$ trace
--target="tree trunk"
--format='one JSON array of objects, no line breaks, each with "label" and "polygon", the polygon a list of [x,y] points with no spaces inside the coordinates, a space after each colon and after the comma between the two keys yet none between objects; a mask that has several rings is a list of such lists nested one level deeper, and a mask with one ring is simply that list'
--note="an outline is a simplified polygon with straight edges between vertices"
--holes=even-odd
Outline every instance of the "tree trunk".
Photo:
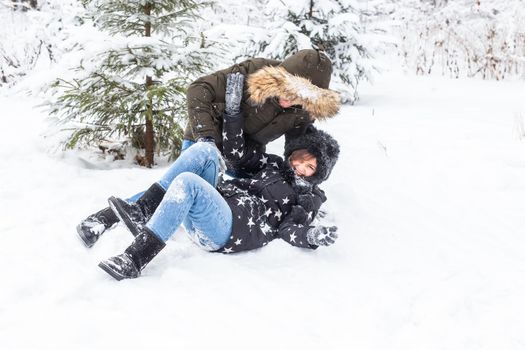
[{"label": "tree trunk", "polygon": [[[146,114],[145,132],[144,137],[145,152],[146,166],[150,169],[154,164],[154,139],[153,116],[153,109],[152,100],[148,98]],[[153,84],[152,78],[150,76],[146,76],[146,83],[145,81],[146,94],[150,88]],[[151,34],[151,23],[146,21],[145,26],[145,36],[150,38]],[[144,9],[145,15],[149,16],[151,13],[152,3],[146,3]]]},{"label": "tree trunk", "polygon": [[[153,115],[153,110],[152,99],[148,98],[146,117],[145,129],[144,140],[145,150],[146,166],[150,168],[154,165],[154,150],[155,146],[154,141]],[[146,91],[148,91],[150,86],[153,85],[152,78],[148,76],[146,78]]]}]

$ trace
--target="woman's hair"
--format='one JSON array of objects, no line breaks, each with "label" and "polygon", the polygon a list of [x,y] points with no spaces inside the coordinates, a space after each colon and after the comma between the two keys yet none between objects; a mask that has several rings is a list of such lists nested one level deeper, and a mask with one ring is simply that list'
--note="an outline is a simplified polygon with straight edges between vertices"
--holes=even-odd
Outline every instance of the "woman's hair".
[{"label": "woman's hair", "polygon": [[311,159],[316,158],[315,155],[311,154],[307,149],[298,149],[294,151],[293,151],[290,156],[289,159],[291,161],[306,161]]}]

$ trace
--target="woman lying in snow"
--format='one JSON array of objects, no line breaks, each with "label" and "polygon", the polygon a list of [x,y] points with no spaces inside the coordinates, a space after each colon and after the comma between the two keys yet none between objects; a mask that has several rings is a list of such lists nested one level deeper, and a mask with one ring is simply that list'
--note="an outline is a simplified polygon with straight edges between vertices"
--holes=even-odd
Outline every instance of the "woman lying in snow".
[{"label": "woman lying in snow", "polygon": [[251,178],[219,180],[221,157],[216,147],[210,143],[197,143],[186,150],[168,170],[162,179],[150,187],[135,204],[113,197],[109,199],[111,208],[136,237],[132,244],[121,254],[102,261],[99,266],[117,280],[139,277],[141,271],[163,248],[182,222],[192,240],[205,250],[226,253],[238,252],[262,247],[275,238],[281,238],[292,245],[304,248],[316,249],[319,245],[332,245],[337,237],[337,227],[309,226],[326,198],[317,185],[327,179],[339,155],[339,145],[330,135],[311,126],[305,135],[290,139],[285,146],[285,160],[278,156],[257,152],[251,142],[245,142],[242,129],[243,117],[238,104],[238,90],[242,89],[243,75],[229,75],[224,125],[223,146],[226,161],[235,163],[255,175]]}]

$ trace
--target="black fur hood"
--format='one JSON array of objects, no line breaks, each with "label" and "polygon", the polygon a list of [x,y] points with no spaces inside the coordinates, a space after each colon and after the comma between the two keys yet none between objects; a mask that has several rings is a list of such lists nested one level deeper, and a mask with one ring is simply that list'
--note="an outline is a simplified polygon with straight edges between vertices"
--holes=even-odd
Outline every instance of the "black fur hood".
[{"label": "black fur hood", "polygon": [[317,185],[326,180],[329,176],[338,158],[340,150],[339,144],[334,138],[324,131],[316,129],[313,125],[310,125],[304,135],[288,139],[285,145],[285,150],[284,155],[285,159],[285,163],[289,163],[288,160],[293,151],[300,149],[306,149],[310,153],[316,156],[317,162],[317,169],[314,175],[305,179],[314,185]]}]

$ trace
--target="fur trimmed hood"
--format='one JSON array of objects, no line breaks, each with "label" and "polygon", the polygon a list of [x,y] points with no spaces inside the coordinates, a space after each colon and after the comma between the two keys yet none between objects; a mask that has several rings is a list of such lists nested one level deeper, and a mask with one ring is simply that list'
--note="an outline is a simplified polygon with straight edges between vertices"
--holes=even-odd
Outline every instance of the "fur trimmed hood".
[{"label": "fur trimmed hood", "polygon": [[253,104],[262,105],[268,98],[277,97],[282,97],[292,101],[295,104],[301,105],[313,118],[320,120],[328,119],[334,116],[338,113],[341,104],[339,94],[332,90],[320,88],[307,79],[290,73],[283,67],[266,66],[260,69],[254,73],[248,76],[247,83],[249,99]]}]

